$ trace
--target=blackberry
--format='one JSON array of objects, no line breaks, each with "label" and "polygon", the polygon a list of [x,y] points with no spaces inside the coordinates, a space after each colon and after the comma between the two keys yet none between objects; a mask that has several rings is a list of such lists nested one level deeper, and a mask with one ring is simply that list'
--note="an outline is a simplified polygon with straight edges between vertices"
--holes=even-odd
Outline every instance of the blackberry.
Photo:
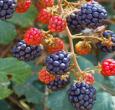
[{"label": "blackberry", "polygon": [[70,56],[67,52],[63,51],[59,51],[59,52],[54,53],[50,55],[46,58],[46,67],[49,72],[55,75],[61,75],[68,71],[70,63]]},{"label": "blackberry", "polygon": [[64,75],[60,76],[56,76],[55,80],[51,81],[47,86],[50,90],[55,91],[63,88],[69,84],[70,83],[70,79],[69,75]]},{"label": "blackberry", "polygon": [[31,46],[26,44],[25,41],[21,40],[23,41],[18,42],[16,46],[13,48],[12,52],[14,57],[15,57],[20,60],[28,61],[33,60],[40,55],[42,50],[42,46]]},{"label": "blackberry", "polygon": [[111,31],[107,30],[108,31],[103,32],[103,37],[107,39],[110,39],[112,43],[112,45],[110,46],[105,45],[103,42],[99,42],[96,44],[97,48],[101,50],[103,52],[111,53],[111,52],[115,51],[115,33]]},{"label": "blackberry", "polygon": [[12,17],[14,12],[15,12],[16,4],[16,0],[0,0],[0,19],[3,20],[8,19]]},{"label": "blackberry", "polygon": [[86,28],[95,29],[99,26],[103,25],[103,21],[107,18],[107,12],[103,6],[102,6],[98,3],[93,1],[92,3],[88,3],[82,6],[80,10],[81,11],[74,11],[72,14],[67,17],[67,22],[70,29],[72,29],[80,31]]},{"label": "blackberry", "polygon": [[94,87],[83,82],[79,83],[74,83],[70,88],[68,91],[68,96],[69,100],[76,109],[77,110],[91,110],[93,107],[94,103],[96,99],[96,89]]}]

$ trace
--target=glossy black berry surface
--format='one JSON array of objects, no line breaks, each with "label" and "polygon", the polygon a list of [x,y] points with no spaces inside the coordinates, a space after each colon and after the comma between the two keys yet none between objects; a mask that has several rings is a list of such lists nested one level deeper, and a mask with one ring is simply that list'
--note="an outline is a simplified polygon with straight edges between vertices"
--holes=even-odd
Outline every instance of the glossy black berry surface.
[{"label": "glossy black berry surface", "polygon": [[68,91],[68,96],[69,100],[76,109],[77,110],[92,110],[94,103],[96,99],[96,89],[94,87],[83,82],[81,83],[74,83],[70,88]]},{"label": "glossy black berry surface", "polygon": [[70,77],[67,75],[63,75],[61,76],[56,76],[56,79],[48,84],[47,86],[50,90],[54,91],[59,90],[63,88],[69,84],[70,82]]},{"label": "glossy black berry surface", "polygon": [[33,60],[39,56],[40,56],[42,51],[42,47],[40,46],[31,46],[26,44],[25,41],[21,40],[23,41],[18,42],[16,46],[13,48],[12,52],[14,57],[15,57],[20,60],[29,61]]},{"label": "glossy black berry surface", "polygon": [[57,52],[48,56],[46,59],[46,67],[49,72],[55,75],[61,75],[68,71],[70,63],[70,56],[67,52],[63,51],[58,51],[60,52]]},{"label": "glossy black berry surface", "polygon": [[0,19],[3,20],[8,19],[12,17],[14,12],[15,12],[16,4],[16,0],[0,0]]},{"label": "glossy black berry surface", "polygon": [[100,4],[96,2],[91,2],[93,3],[88,3],[82,6],[80,10],[75,11],[67,17],[67,22],[70,29],[73,29],[79,32],[80,31],[86,28],[95,29],[99,26],[103,25],[103,21],[107,18],[107,12],[104,8],[104,7],[100,5]]}]

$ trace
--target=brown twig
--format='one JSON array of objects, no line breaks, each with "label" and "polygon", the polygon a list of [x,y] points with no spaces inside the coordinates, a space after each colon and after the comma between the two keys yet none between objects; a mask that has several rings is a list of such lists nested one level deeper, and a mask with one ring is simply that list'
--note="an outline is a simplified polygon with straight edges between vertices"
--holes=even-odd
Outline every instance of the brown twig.
[{"label": "brown twig", "polygon": [[94,40],[94,39],[98,41],[102,41],[102,39],[93,35],[94,36],[80,36],[82,35],[78,36],[74,35],[73,37],[72,35],[72,39],[90,39]]},{"label": "brown twig", "polygon": [[48,110],[48,106],[47,108],[46,104],[48,100],[48,94],[49,94],[47,86],[45,88],[45,92],[44,105],[44,110]]},{"label": "brown twig", "polygon": [[1,54],[0,56],[3,57],[8,53],[10,49],[14,44],[12,42]]},{"label": "brown twig", "polygon": [[[76,57],[74,50],[73,42],[72,37],[72,35],[67,25],[66,28],[67,29],[65,29],[67,33],[70,44],[71,52],[75,66],[77,70],[77,72],[82,73],[82,70],[81,70],[77,60]],[[62,0],[58,0],[58,7],[59,5],[60,14],[63,13],[62,2]],[[79,75],[76,73],[73,74],[77,77]]]},{"label": "brown twig", "polygon": [[31,110],[29,109],[28,109],[22,106],[16,99],[11,96],[9,96],[8,99],[13,103],[23,110]]}]

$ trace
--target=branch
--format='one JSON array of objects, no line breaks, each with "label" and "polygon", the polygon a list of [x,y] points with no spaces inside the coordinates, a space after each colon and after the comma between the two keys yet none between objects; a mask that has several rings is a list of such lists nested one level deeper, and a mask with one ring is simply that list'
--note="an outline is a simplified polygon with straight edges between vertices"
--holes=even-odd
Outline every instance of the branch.
[{"label": "branch", "polygon": [[[78,62],[76,58],[75,52],[74,51],[74,47],[72,37],[72,35],[68,27],[69,26],[66,26],[66,30],[69,40],[70,44],[71,52],[73,56],[72,55],[74,63],[76,68],[79,73],[83,73],[79,66]],[[62,0],[58,0],[58,4],[60,12],[61,15],[63,11],[62,4]],[[78,77],[78,75],[79,74],[75,73],[75,76]]]},{"label": "branch", "polygon": [[28,107],[28,109],[21,104],[19,103],[21,102],[19,102],[14,98],[11,96],[8,97],[9,101],[10,101],[14,104],[16,105],[23,110],[30,110]]},{"label": "branch", "polygon": [[48,110],[48,106],[47,108],[46,104],[48,100],[48,96],[49,94],[47,86],[45,88],[45,92],[44,105],[44,110]]},{"label": "branch", "polygon": [[78,36],[74,35],[73,37],[72,35],[72,39],[90,39],[94,40],[94,39],[98,41],[102,41],[102,39],[98,37],[94,36],[96,35],[92,36],[85,36],[81,35],[83,36]]}]

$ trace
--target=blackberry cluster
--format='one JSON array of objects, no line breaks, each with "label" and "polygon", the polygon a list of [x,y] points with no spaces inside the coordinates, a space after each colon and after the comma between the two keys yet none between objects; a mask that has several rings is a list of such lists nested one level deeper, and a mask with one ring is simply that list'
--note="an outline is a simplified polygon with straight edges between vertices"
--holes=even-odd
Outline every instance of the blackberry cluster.
[{"label": "blackberry cluster", "polygon": [[108,31],[103,32],[103,37],[107,39],[111,39],[111,40],[113,44],[111,46],[107,46],[102,43],[103,42],[98,42],[97,44],[97,48],[101,50],[102,52],[106,52],[109,53],[115,51],[115,33],[111,31],[108,30]]},{"label": "blackberry cluster", "polygon": [[67,52],[63,51],[59,51],[59,52],[54,53],[50,55],[46,58],[46,67],[49,72],[55,75],[61,75],[68,71],[70,63],[70,56]]},{"label": "blackberry cluster", "polygon": [[70,77],[67,75],[64,75],[60,76],[56,76],[55,80],[51,81],[47,86],[50,90],[55,91],[63,88],[69,84],[70,82]]},{"label": "blackberry cluster", "polygon": [[16,0],[0,0],[0,19],[3,20],[8,19],[12,17],[14,12],[15,12],[16,4]]},{"label": "blackberry cluster", "polygon": [[73,29],[79,32],[80,31],[86,28],[96,29],[97,27],[103,25],[103,21],[107,18],[107,12],[104,8],[103,6],[102,6],[98,3],[93,1],[92,3],[88,3],[82,6],[80,10],[81,11],[75,11],[67,17],[68,28],[69,26],[70,30]]},{"label": "blackberry cluster", "polygon": [[12,52],[14,57],[15,57],[20,60],[28,61],[33,60],[40,55],[42,50],[42,46],[31,46],[26,44],[25,41],[21,40],[23,41],[18,42],[16,46],[13,48]]},{"label": "blackberry cluster", "polygon": [[91,110],[93,106],[96,99],[96,89],[94,87],[83,82],[81,83],[74,83],[70,88],[68,92],[68,96],[69,100],[76,109],[77,110]]}]

